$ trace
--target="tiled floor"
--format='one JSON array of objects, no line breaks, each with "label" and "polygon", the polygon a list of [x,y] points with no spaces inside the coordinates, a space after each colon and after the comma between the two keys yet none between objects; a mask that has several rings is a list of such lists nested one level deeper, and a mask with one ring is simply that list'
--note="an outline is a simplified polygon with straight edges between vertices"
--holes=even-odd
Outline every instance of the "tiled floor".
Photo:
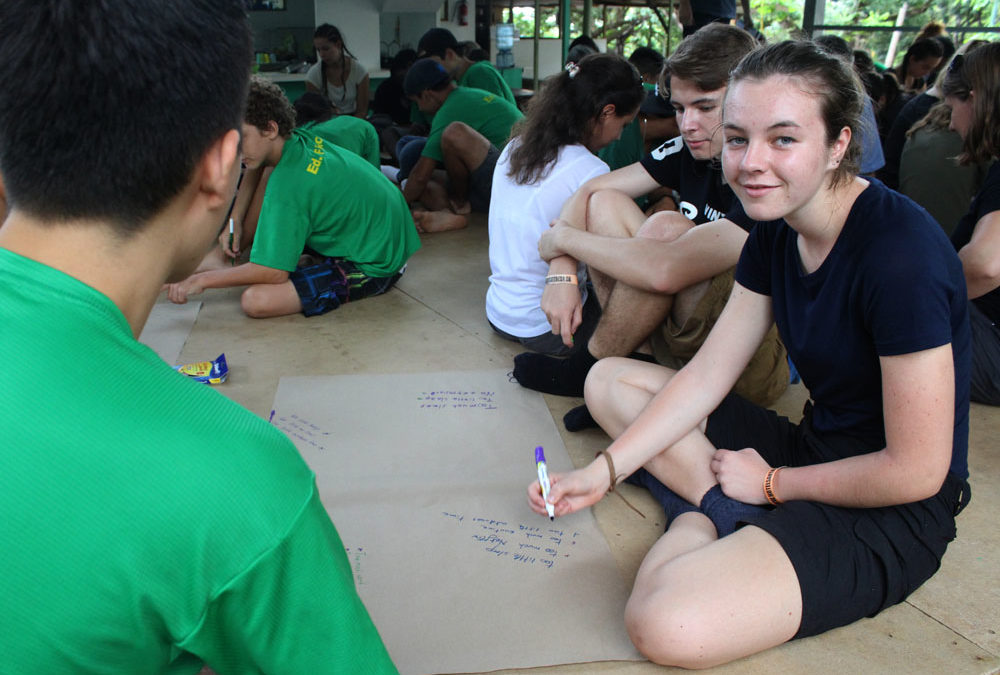
[{"label": "tiled floor", "polygon": [[[489,272],[485,218],[475,217],[467,230],[423,236],[424,247],[414,256],[401,282],[388,294],[343,307],[328,316],[308,319],[300,316],[263,320],[246,319],[239,307],[239,289],[209,291],[202,296],[203,308],[182,353],[182,362],[201,360],[226,352],[231,378],[218,390],[263,417],[269,413],[279,378],[285,375],[416,372],[510,368],[512,356],[521,351],[493,334],[484,317],[483,300]],[[814,638],[798,641],[717,669],[720,673],[999,673],[1000,669],[1000,449],[1000,410],[973,404],[970,446],[973,501],[959,519],[959,537],[950,547],[940,572],[905,602],[873,618]],[[593,507],[625,580],[631,584],[642,557],[663,529],[663,518],[643,520],[613,497]],[[536,669],[532,673],[651,673],[663,670],[648,663],[595,663]],[[603,432],[592,430],[575,434],[562,433],[571,458],[579,467],[609,442]],[[776,405],[781,412],[796,418],[806,394],[800,384],[791,388]],[[646,492],[626,486],[628,498],[648,514],[659,510]],[[580,400],[546,396],[547,401],[560,430],[562,414]]]}]

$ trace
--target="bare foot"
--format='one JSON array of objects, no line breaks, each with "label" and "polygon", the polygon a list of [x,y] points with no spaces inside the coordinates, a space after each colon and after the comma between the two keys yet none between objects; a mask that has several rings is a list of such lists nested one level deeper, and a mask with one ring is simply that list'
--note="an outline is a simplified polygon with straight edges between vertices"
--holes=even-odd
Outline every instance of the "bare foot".
[{"label": "bare foot", "polygon": [[418,232],[429,233],[460,229],[465,228],[467,224],[467,220],[464,215],[455,214],[448,211],[414,211],[413,216]]},{"label": "bare foot", "polygon": [[449,200],[450,205],[452,209],[456,214],[463,215],[467,215],[471,213],[471,205],[469,201],[464,201],[460,203],[453,200]]}]

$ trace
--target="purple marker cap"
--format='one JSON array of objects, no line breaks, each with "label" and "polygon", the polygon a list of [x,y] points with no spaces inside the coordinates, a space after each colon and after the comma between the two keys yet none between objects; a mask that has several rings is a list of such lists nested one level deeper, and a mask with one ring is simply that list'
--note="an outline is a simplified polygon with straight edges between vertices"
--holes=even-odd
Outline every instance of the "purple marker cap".
[{"label": "purple marker cap", "polygon": [[536,463],[545,462],[545,458],[543,448],[542,446],[537,446],[535,450],[535,457]]}]

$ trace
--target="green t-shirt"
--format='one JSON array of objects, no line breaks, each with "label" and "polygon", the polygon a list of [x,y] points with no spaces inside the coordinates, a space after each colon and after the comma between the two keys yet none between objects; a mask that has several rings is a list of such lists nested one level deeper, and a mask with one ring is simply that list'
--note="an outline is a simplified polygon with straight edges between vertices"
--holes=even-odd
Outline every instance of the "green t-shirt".
[{"label": "green t-shirt", "polygon": [[[460,87],[480,89],[493,94],[516,106],[516,100],[512,91],[500,72],[490,63],[482,60],[471,65],[457,82]],[[410,121],[414,124],[429,124],[433,116],[429,117],[418,108],[415,103],[411,103]]]},{"label": "green t-shirt", "polygon": [[300,127],[304,132],[320,136],[329,141],[360,156],[377,168],[381,167],[379,138],[374,126],[366,120],[350,115],[339,115],[325,121],[306,124]]},{"label": "green t-shirt", "polygon": [[295,129],[285,144],[281,157],[269,180],[262,205],[250,258],[253,263],[291,272],[295,270],[301,253],[307,246],[322,255],[350,260],[367,276],[386,277],[396,274],[421,244],[403,193],[381,171],[359,157],[306,131]]},{"label": "green t-shirt", "polygon": [[421,156],[428,157],[440,162],[444,159],[441,150],[441,136],[445,128],[454,121],[463,122],[484,136],[498,149],[502,149],[508,141],[512,126],[524,116],[515,105],[489,92],[473,88],[460,87],[453,89],[434,116],[429,136]]},{"label": "green t-shirt", "polygon": [[597,152],[597,156],[608,164],[611,171],[636,163],[645,156],[644,141],[640,124],[640,120],[636,117],[627,125],[623,129],[620,137]]},{"label": "green t-shirt", "polygon": [[318,498],[313,475],[289,440],[272,426],[211,389],[171,370],[152,350],[136,341],[122,313],[105,295],[56,270],[0,248],[0,341],[4,346],[3,385],[0,389],[0,514],[0,652],[8,675],[146,673],[196,674],[206,663],[219,673],[273,673],[396,672],[358,595],[341,541]]},{"label": "green t-shirt", "polygon": [[480,89],[494,94],[504,99],[510,103],[516,105],[516,101],[512,91],[500,72],[488,61],[480,61],[472,64],[458,81],[459,86],[463,87]]}]

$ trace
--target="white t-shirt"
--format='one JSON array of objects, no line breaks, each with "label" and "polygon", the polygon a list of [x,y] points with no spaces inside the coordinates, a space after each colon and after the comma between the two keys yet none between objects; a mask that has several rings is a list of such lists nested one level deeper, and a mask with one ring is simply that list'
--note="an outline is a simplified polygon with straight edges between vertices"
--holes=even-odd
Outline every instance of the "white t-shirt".
[{"label": "white t-shirt", "polygon": [[336,106],[340,114],[353,114],[357,108],[357,89],[358,85],[368,72],[356,59],[351,59],[350,72],[344,87],[336,87],[329,82],[323,83],[322,78],[322,62],[318,61],[310,67],[306,74],[306,81],[314,86]]},{"label": "white t-shirt", "polygon": [[[505,148],[497,162],[494,173],[489,214],[489,255],[492,275],[486,297],[486,314],[491,323],[505,332],[520,338],[535,337],[551,331],[551,327],[540,305],[548,264],[539,257],[537,246],[539,237],[558,216],[565,202],[588,180],[609,171],[607,164],[581,145],[564,146],[547,174],[537,183],[519,186],[508,174],[510,153],[520,139],[513,139]],[[585,267],[582,263],[578,270],[581,292],[584,293]]]}]

